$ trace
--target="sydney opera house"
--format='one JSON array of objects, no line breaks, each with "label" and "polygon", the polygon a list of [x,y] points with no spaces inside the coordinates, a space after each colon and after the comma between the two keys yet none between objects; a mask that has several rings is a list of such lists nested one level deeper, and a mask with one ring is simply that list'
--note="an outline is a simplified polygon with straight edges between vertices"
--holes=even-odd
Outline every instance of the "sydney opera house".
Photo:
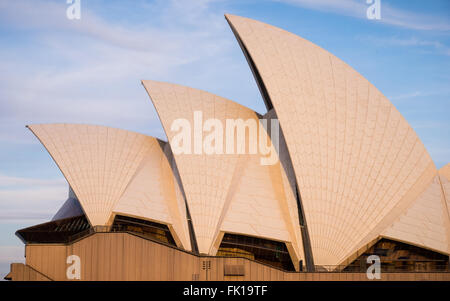
[{"label": "sydney opera house", "polygon": [[[386,97],[350,66],[315,44],[284,30],[244,17],[225,15],[227,20],[249,64],[267,109],[266,114],[259,114],[235,102],[203,91],[174,84],[146,80],[142,81],[158,114],[169,142],[137,133],[103,126],[74,124],[37,124],[27,126],[50,154],[69,184],[68,199],[49,222],[18,230],[15,234],[25,243],[25,263],[12,263],[10,272],[4,279],[13,280],[367,280],[368,256],[377,255],[381,263],[381,280],[449,280],[450,226],[450,164],[438,170],[414,130]],[[269,127],[257,130],[260,139],[277,145],[274,164],[261,164],[261,158],[268,155],[260,152],[211,153],[181,152],[173,150],[174,122],[181,119],[191,122],[199,110],[204,119],[213,119],[225,124],[227,120],[252,120],[256,123],[279,121],[279,133]]]}]

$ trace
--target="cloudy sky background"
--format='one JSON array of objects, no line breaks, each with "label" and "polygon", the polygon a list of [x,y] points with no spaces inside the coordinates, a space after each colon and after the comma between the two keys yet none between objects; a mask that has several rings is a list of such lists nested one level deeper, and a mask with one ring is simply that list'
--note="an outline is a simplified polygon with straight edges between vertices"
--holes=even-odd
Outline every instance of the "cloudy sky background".
[{"label": "cloudy sky background", "polygon": [[67,197],[67,184],[54,162],[33,135],[25,128],[25,124],[62,122],[98,124],[130,130],[166,139],[154,109],[140,83],[142,79],[167,81],[202,89],[236,101],[261,113],[266,111],[246,61],[223,15],[227,12],[263,21],[285,29],[316,43],[350,64],[390,99],[417,132],[439,169],[450,160],[450,1],[395,1],[381,0],[381,20],[367,20],[366,15],[367,5],[365,0],[167,0],[155,1],[81,0],[81,20],[68,20],[66,16],[67,0],[0,0],[0,273],[1,279],[9,270],[9,262],[23,261],[23,245],[14,234],[15,230],[49,220]]}]

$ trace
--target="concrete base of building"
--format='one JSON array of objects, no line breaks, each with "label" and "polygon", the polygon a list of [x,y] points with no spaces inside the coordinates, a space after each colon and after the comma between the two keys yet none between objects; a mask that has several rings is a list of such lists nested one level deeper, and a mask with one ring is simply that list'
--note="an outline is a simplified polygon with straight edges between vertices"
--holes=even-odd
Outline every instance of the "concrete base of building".
[{"label": "concrete base of building", "polygon": [[[420,272],[381,273],[381,280],[369,280],[365,273],[335,272],[288,272],[245,258],[214,257],[198,255],[128,233],[94,233],[69,244],[32,244],[26,245],[26,264],[16,263],[11,264],[11,271],[4,279],[16,281],[44,281],[48,280],[67,281],[69,275],[76,273],[75,269],[79,269],[79,280],[94,281],[228,281],[326,281],[450,281],[450,273]],[[76,255],[80,259],[79,266],[74,266],[77,262],[68,260],[70,255]]]}]

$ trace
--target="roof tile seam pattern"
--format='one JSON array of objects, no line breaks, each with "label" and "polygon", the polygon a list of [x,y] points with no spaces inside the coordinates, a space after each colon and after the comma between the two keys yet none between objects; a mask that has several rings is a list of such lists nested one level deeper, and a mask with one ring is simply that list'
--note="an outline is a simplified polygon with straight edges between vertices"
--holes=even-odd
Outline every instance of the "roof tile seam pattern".
[{"label": "roof tile seam pattern", "polygon": [[[140,134],[106,127],[75,124],[49,124],[45,125],[30,125],[30,129],[42,143],[68,181],[81,205],[84,212],[92,225],[101,225],[110,224],[116,213],[134,216],[138,215],[142,218],[148,218],[143,211],[147,205],[141,206],[136,198],[132,207],[139,211],[138,213],[128,211],[131,207],[122,207],[122,211],[112,212],[125,193],[136,193],[136,191],[129,191],[130,185],[134,185],[137,174],[143,169],[147,159],[158,157],[164,159],[158,139]],[[169,215],[153,212],[153,220],[169,224],[173,224],[176,231],[175,236],[180,238],[183,246],[188,247],[186,233],[181,225],[184,217],[174,219],[173,209],[182,210],[177,204],[171,205],[171,198],[166,198],[162,203],[156,204],[155,199],[147,201],[152,202],[152,206],[158,206],[164,210],[169,211]],[[161,170],[161,160],[156,159],[156,168]],[[84,140],[81,136],[81,132],[86,136]],[[167,163],[166,169],[170,168]]]},{"label": "roof tile seam pattern", "polygon": [[[199,158],[194,155],[174,155],[186,194],[199,243],[200,253],[215,253],[217,249],[217,238],[220,238],[219,232],[223,225],[230,225],[227,221],[230,213],[230,202],[234,205],[233,196],[233,187],[239,178],[236,173],[241,167],[239,161],[243,160],[241,155],[232,154],[212,155],[203,155],[203,158]],[[259,124],[259,115],[244,106],[231,101],[203,91],[171,84],[152,81],[142,81],[157,111],[170,142],[173,135],[170,129],[171,122],[178,118],[184,118],[192,121],[191,115],[196,111],[202,111],[205,118],[217,118],[223,121],[227,118],[255,119]],[[223,192],[216,190],[215,195],[217,206],[206,208],[202,205],[197,209],[196,199],[205,199],[208,193],[200,188],[199,194],[195,193],[197,182],[195,172],[201,177],[204,172],[210,176],[214,176],[218,166],[223,166],[228,165],[223,173],[227,175],[226,181],[222,181],[223,176],[217,179],[222,183],[218,186]],[[204,219],[206,215],[210,215],[208,223],[207,221],[208,232],[202,232],[197,219]],[[191,111],[182,110],[178,109],[182,102],[190,102],[183,107],[189,107]],[[294,244],[295,251],[299,252],[298,242]],[[204,163],[191,163],[198,159]],[[210,181],[208,176],[205,183],[209,186]],[[272,234],[269,239],[277,239]],[[298,236],[290,233],[291,238]],[[226,164],[231,160],[232,165]],[[253,226],[255,233],[259,233]],[[248,193],[247,198],[252,196]],[[223,218],[225,224],[221,223]],[[299,258],[303,256],[295,255]],[[217,213],[213,214],[215,209]],[[284,223],[284,219],[280,222]]]},{"label": "roof tile seam pattern", "polygon": [[[336,264],[350,255],[352,251],[349,247],[355,244],[394,207],[411,188],[415,181],[432,161],[421,142],[406,121],[390,102],[371,84],[349,66],[326,51],[299,37],[275,27],[242,17],[226,15],[240,43],[245,48],[264,83],[280,121],[294,165],[303,200],[313,246],[313,255],[319,264]],[[340,170],[335,170],[338,157],[342,158]],[[385,152],[382,157],[384,162],[380,164],[380,150]],[[302,125],[298,126],[295,120],[302,120]],[[342,102],[345,110],[338,110]],[[386,144],[392,144],[387,148],[382,148]],[[344,129],[337,124],[345,124]],[[396,130],[392,132],[393,122]],[[375,192],[375,198],[369,191]]]},{"label": "roof tile seam pattern", "polygon": [[[203,196],[212,194],[208,190],[210,180],[205,178],[205,172],[208,176],[208,171],[204,170],[199,174],[200,178],[191,175],[193,170],[192,163],[196,155],[192,155],[188,164],[186,157],[174,154],[174,157],[180,172],[181,181],[183,185],[190,208],[192,219],[196,233],[199,248],[201,253],[207,253],[212,243],[211,229],[216,229],[214,222],[215,218],[210,216],[214,210],[213,216],[218,214],[223,205],[222,195],[224,190],[220,191],[216,189],[215,195],[216,199],[219,203],[211,206],[207,205]],[[161,115],[166,114],[165,107],[161,102],[161,106],[157,103],[159,94],[165,88],[173,101],[172,108],[179,105],[180,102],[187,102],[191,109],[190,113],[193,114],[194,110],[192,106],[193,102],[187,101],[194,98],[199,106],[198,110],[204,112],[204,101],[217,97],[198,90],[190,89],[186,87],[177,86],[177,89],[170,90],[170,85],[162,83],[150,82],[154,84],[150,89],[148,86],[150,81],[142,81],[159,115],[167,136],[170,142],[171,135],[169,124],[176,118],[169,120]],[[216,184],[220,187],[228,187],[230,180],[229,173],[232,172],[232,168],[226,177],[221,182]],[[200,166],[206,166],[209,156],[202,156],[199,160]],[[188,117],[186,119],[193,121],[191,116],[180,115],[175,118]],[[232,161],[235,161],[233,154],[228,159],[231,157]],[[177,112],[185,112],[178,109]],[[199,179],[203,183],[197,183]],[[228,101],[223,103],[227,105]]]}]

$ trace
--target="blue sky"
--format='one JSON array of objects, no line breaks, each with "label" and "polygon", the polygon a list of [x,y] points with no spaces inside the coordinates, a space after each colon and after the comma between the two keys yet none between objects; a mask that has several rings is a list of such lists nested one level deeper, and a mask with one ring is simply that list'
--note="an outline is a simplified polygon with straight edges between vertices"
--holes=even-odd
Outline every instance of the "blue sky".
[{"label": "blue sky", "polygon": [[162,128],[140,80],[149,79],[173,82],[202,89],[236,101],[261,113],[265,112],[263,102],[244,57],[223,15],[229,13],[257,19],[295,33],[319,45],[342,59],[364,76],[389,98],[414,128],[426,146],[438,168],[450,162],[450,1],[395,1],[381,0],[381,20],[366,19],[366,0],[179,0],[143,1],[81,0],[81,20],[66,19],[66,0],[0,0],[0,277],[8,272],[10,262],[23,261],[23,245],[14,234],[17,229],[48,221],[67,197],[67,184],[54,162],[24,125],[35,123],[70,122],[106,125],[135,131],[165,139]]}]

